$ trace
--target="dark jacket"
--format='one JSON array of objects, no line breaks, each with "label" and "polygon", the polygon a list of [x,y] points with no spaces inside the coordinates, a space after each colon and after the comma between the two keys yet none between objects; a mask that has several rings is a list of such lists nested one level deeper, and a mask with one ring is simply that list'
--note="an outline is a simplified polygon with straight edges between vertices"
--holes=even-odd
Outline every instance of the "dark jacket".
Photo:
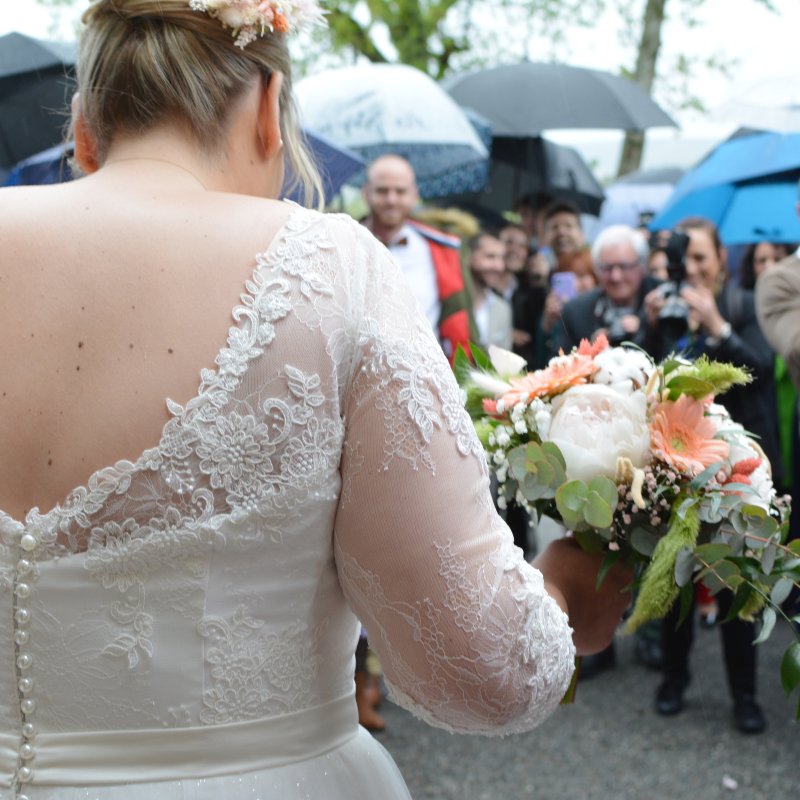
[{"label": "dark jacket", "polygon": [[[590,339],[597,330],[609,327],[609,316],[613,316],[612,305],[601,288],[596,288],[577,297],[565,304],[559,320],[554,327],[550,337],[550,355],[556,355],[560,349],[567,352],[580,344],[581,339]],[[640,319],[640,329],[634,336],[625,338],[644,348],[647,333],[644,300],[645,295],[661,282],[647,275],[642,282],[636,307],[628,311],[638,315]]]},{"label": "dark jacket", "polygon": [[[716,399],[728,409],[734,420],[759,437],[759,442],[773,466],[773,477],[776,483],[780,483],[782,470],[778,433],[774,379],[774,354],[760,328],[756,315],[753,292],[738,287],[727,281],[716,298],[719,314],[731,324],[732,334],[715,346],[709,344],[706,336],[698,335],[689,339],[686,355],[694,359],[705,353],[712,359],[747,368],[754,380],[747,386],[734,387]],[[657,361],[669,355],[669,344],[659,338],[657,330],[648,328],[645,348]]]}]

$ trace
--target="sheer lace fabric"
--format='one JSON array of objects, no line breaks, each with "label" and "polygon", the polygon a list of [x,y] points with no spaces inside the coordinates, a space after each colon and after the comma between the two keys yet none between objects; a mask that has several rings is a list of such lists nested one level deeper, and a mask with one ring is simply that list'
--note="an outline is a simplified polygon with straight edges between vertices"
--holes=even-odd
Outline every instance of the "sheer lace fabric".
[{"label": "sheer lace fabric", "polygon": [[[62,788],[99,782],[56,767],[46,744],[79,732],[185,731],[275,720],[327,708],[352,694],[353,653],[360,619],[367,625],[396,700],[429,721],[452,730],[502,734],[534,727],[555,708],[571,677],[573,650],[566,617],[544,590],[540,574],[525,563],[492,507],[486,465],[447,363],[386,251],[352,221],[297,209],[267,251],[260,256],[215,369],[202,371],[200,392],[185,407],[169,402],[171,417],[158,444],[138,458],[100,471],[46,514],[34,509],[23,522],[0,513],[0,634],[5,669],[0,670],[0,716],[4,741],[15,742],[16,752],[0,754],[0,797],[67,797]],[[408,796],[386,753],[353,724],[345,744],[323,737],[308,758],[235,777],[236,754],[220,752],[189,797],[238,796],[236,785],[279,798],[306,797],[296,786],[317,780],[316,769],[335,772],[344,789],[330,788],[325,798],[371,797],[369,769],[382,771],[387,799]],[[189,790],[185,777],[149,784],[146,764],[121,782],[138,781],[139,788],[94,787],[97,798],[176,797]],[[362,776],[354,765],[362,754]]]}]

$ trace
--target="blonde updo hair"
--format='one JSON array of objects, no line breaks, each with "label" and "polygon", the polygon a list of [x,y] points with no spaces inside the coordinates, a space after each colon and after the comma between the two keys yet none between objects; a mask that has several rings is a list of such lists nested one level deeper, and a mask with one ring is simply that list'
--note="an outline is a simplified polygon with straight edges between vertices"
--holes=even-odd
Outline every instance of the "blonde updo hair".
[{"label": "blonde updo hair", "polygon": [[323,204],[322,183],[301,135],[291,88],[291,64],[284,35],[276,33],[257,38],[243,49],[236,47],[230,30],[206,13],[190,10],[188,0],[95,0],[83,15],[76,73],[82,113],[97,144],[97,163],[104,162],[113,137],[119,133],[140,134],[168,121],[182,125],[204,151],[213,155],[222,145],[230,110],[258,74],[268,77],[279,70],[284,77],[280,95],[281,129],[289,175],[293,178],[290,189],[302,186],[307,204]]}]

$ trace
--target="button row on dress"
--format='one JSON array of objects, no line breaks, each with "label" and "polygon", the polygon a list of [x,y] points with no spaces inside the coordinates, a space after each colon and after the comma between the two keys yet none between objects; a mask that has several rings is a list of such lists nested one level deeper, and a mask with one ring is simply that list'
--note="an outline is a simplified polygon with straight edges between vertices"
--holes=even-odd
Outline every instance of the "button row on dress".
[{"label": "button row on dress", "polygon": [[[23,554],[16,564],[16,580],[14,591],[17,603],[14,619],[17,627],[14,634],[16,649],[16,661],[19,677],[17,686],[20,694],[20,709],[23,716],[22,739],[18,752],[20,765],[17,770],[17,782],[21,785],[30,782],[33,776],[29,763],[35,758],[35,750],[32,741],[36,733],[36,728],[31,718],[36,709],[36,701],[31,695],[34,688],[34,679],[27,674],[33,665],[34,660],[32,655],[24,649],[29,641],[29,631],[26,629],[31,619],[31,611],[22,604],[30,597],[33,589],[32,582],[36,580],[36,571],[34,563],[25,556],[35,550],[38,545],[38,539],[30,533],[24,533],[18,541]],[[27,795],[19,794],[17,800],[27,800]]]}]

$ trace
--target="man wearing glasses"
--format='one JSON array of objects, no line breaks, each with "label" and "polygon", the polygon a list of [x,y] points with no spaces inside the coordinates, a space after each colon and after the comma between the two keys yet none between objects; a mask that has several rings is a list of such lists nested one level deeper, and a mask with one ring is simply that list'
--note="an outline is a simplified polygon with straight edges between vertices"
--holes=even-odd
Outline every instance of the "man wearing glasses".
[{"label": "man wearing glasses", "polygon": [[583,339],[593,340],[602,333],[606,335],[613,346],[628,341],[642,345],[645,336],[644,315],[644,295],[657,285],[659,281],[647,276],[648,244],[641,232],[628,226],[618,225],[606,228],[599,234],[592,247],[592,258],[598,282],[598,287],[575,298],[564,306],[554,332],[555,350],[562,349],[567,352]]}]

